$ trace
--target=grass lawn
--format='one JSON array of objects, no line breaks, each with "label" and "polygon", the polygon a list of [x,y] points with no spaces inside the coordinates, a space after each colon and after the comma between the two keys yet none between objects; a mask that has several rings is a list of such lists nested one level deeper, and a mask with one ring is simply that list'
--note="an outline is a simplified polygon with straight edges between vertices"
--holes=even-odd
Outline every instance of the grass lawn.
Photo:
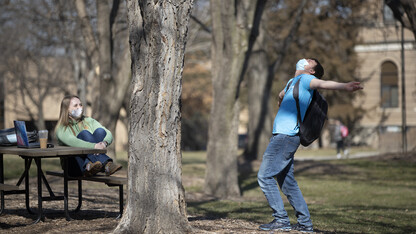
[{"label": "grass lawn", "polygon": [[[416,166],[414,161],[394,160],[357,159],[353,160],[342,160],[307,162],[295,162],[295,174],[300,187],[308,204],[315,230],[325,232],[368,233],[416,233]],[[258,186],[255,172],[239,176],[243,199],[236,201],[189,202],[187,206],[189,215],[241,219],[259,223],[266,223],[272,221],[271,210]],[[204,177],[205,159],[205,152],[183,152],[183,176],[191,176]],[[292,208],[284,197],[286,210],[288,211],[292,224],[297,222]],[[202,184],[199,192],[202,192]],[[195,187],[190,188],[195,191]]]},{"label": "grass lawn", "polygon": [[[315,230],[323,232],[360,233],[416,233],[416,165],[415,160],[365,158],[361,159],[313,161],[299,161],[295,163],[295,175],[301,189],[308,204]],[[187,202],[188,215],[203,217],[239,219],[259,223],[266,223],[272,221],[271,210],[268,206],[265,198],[258,186],[256,177],[257,169],[255,171],[240,175],[240,184],[242,195],[240,199],[234,200],[199,202]],[[183,177],[199,179],[203,181],[205,173],[206,152],[183,152]],[[24,167],[23,160],[14,156],[4,155],[4,165],[12,168],[5,171],[5,179],[18,178]],[[59,159],[44,159],[42,163],[43,170],[59,170],[60,164]],[[203,192],[203,183],[198,183],[184,188],[188,192]],[[127,153],[118,153],[118,162],[124,166],[123,170],[127,169]],[[293,224],[297,222],[292,208],[284,197],[286,208]],[[312,152],[316,155],[332,154],[331,150],[316,151]],[[31,176],[36,175],[34,163],[31,169]],[[307,155],[303,151],[298,153]]]}]

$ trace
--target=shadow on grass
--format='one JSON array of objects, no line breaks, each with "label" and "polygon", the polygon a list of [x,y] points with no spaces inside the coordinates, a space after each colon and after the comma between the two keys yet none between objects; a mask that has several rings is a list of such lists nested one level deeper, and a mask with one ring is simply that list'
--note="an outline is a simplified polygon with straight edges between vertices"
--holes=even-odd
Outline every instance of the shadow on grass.
[{"label": "shadow on grass", "polygon": [[[37,218],[37,214],[30,214],[24,209],[6,209],[4,214],[0,216],[5,219],[6,222],[0,221],[0,228],[3,230],[19,227],[24,227],[33,223]],[[118,216],[118,212],[109,212],[100,210],[86,209],[75,213],[70,211],[70,215],[73,220],[92,220],[104,218],[114,218],[114,219]],[[63,210],[48,209],[44,209],[43,212],[44,217],[48,220],[65,220],[66,218]],[[12,217],[10,216],[15,216],[12,221],[8,222],[7,217]],[[22,218],[16,223],[16,216]],[[37,212],[36,209],[33,211]]]},{"label": "shadow on grass", "polygon": [[270,214],[270,209],[265,203],[257,202],[244,202],[242,203],[230,201],[221,201],[213,200],[215,201],[191,202],[187,202],[187,209],[190,214],[194,213],[193,210],[199,216],[195,217],[191,217],[190,220],[214,220],[226,218],[232,218],[243,219],[247,221],[256,222],[264,218],[264,214]]},{"label": "shadow on grass", "polygon": [[386,206],[367,206],[350,205],[346,206],[335,206],[330,210],[326,209],[322,209],[322,207],[308,207],[314,220],[319,220],[324,221],[326,226],[331,226],[338,227],[338,230],[333,231],[337,233],[355,233],[359,232],[364,233],[364,232],[373,233],[415,233],[416,227],[414,224],[410,225],[413,221],[411,217],[407,217],[408,221],[404,217],[396,216],[402,209]]},{"label": "shadow on grass", "polygon": [[348,175],[353,174],[352,172],[348,171],[347,170],[345,165],[339,164],[335,164],[330,162],[314,161],[302,161],[298,162],[299,161],[295,162],[295,175],[310,174],[315,174],[336,175]]}]

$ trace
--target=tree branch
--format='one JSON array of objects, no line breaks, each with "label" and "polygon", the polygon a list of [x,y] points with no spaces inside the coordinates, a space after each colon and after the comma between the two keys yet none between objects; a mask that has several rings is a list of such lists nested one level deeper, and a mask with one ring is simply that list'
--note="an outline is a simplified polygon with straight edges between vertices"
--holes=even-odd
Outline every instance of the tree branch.
[{"label": "tree branch", "polygon": [[195,16],[191,15],[190,18],[196,22],[196,23],[200,25],[203,30],[208,33],[211,34],[211,29],[202,22],[197,18]]}]

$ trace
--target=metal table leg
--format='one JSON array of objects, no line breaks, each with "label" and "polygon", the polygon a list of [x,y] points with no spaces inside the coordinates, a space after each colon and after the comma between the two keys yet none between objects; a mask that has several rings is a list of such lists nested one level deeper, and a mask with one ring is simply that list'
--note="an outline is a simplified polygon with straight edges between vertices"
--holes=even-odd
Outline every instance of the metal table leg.
[{"label": "metal table leg", "polygon": [[38,192],[38,217],[36,221],[32,224],[35,224],[42,220],[43,222],[44,220],[42,204],[42,179],[41,160],[40,158],[36,158],[35,161],[37,165],[37,174]]},{"label": "metal table leg", "polygon": [[117,219],[120,219],[122,217],[124,204],[123,199],[124,201],[123,195],[124,191],[123,190],[123,185],[119,185],[119,216],[118,214]]},{"label": "metal table leg", "polygon": [[25,182],[25,198],[26,208],[30,215],[31,214],[35,214],[30,207],[29,190],[29,170],[31,165],[32,159],[24,158],[25,164],[25,170],[23,174],[19,180],[18,184],[20,184],[24,176]]},{"label": "metal table leg", "polygon": [[[0,171],[1,169],[0,178],[0,183],[4,183],[4,173],[3,158],[3,154],[0,154]],[[4,197],[4,193],[1,189],[0,193],[1,201],[1,206],[0,215],[4,212],[5,208]]]},{"label": "metal table leg", "polygon": [[74,220],[70,217],[69,213],[68,202],[69,201],[68,198],[68,160],[66,157],[63,159],[64,177],[64,209],[67,222],[68,221]]},{"label": "metal table leg", "polygon": [[82,204],[82,182],[81,180],[77,180],[78,182],[78,205],[74,211],[74,212],[78,212],[81,208]]},{"label": "metal table leg", "polygon": [[[24,158],[25,162],[25,169],[16,185],[16,186],[20,186],[21,182],[25,179],[25,189],[23,190],[3,191],[1,191],[1,206],[0,215],[4,212],[5,208],[5,201],[4,197],[5,195],[18,194],[23,194],[24,192],[25,196],[26,208],[30,215],[31,214],[36,214],[32,210],[29,205],[29,171],[32,160],[33,159],[30,159]],[[0,166],[1,170],[0,175],[0,182],[4,184],[4,169],[3,154],[0,154]]]}]

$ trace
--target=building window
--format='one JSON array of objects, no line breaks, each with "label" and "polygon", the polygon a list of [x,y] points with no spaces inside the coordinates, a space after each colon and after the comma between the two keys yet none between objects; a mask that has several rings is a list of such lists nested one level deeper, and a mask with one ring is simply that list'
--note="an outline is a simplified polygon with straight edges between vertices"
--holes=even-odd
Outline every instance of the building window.
[{"label": "building window", "polygon": [[391,108],[398,107],[398,70],[396,65],[392,62],[388,61],[389,62],[384,62],[381,66],[381,107],[386,108]]}]

